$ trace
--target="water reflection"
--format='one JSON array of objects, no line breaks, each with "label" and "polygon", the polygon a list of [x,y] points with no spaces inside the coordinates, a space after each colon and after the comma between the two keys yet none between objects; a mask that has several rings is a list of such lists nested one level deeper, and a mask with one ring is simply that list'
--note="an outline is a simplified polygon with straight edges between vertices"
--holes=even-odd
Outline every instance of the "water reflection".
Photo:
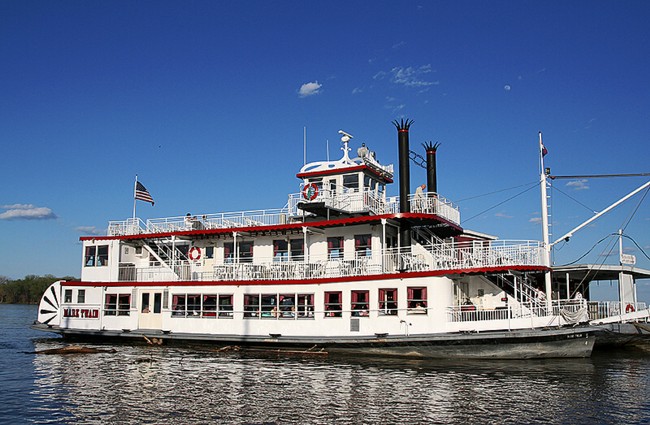
[{"label": "water reflection", "polygon": [[[39,422],[130,423],[460,423],[612,423],[649,421],[650,408],[646,398],[649,380],[650,363],[646,357],[630,358],[617,362],[608,358],[532,361],[445,361],[331,357],[300,358],[257,353],[219,353],[206,349],[119,345],[116,353],[80,355],[34,355],[35,380],[32,416]],[[42,340],[35,343],[36,350],[52,348],[60,344],[58,340]]]}]

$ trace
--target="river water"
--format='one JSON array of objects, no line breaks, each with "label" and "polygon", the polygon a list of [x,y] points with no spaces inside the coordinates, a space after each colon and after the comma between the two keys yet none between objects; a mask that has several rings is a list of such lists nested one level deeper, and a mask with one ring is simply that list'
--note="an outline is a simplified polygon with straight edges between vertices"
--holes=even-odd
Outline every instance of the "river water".
[{"label": "river water", "polygon": [[250,424],[325,424],[512,423],[603,424],[650,423],[650,352],[611,352],[596,354],[590,359],[515,361],[413,361],[349,357],[297,356],[244,352],[218,352],[207,348],[112,345],[85,345],[116,350],[112,353],[53,355],[33,354],[34,351],[63,346],[59,338],[29,329],[36,316],[36,306],[0,305],[0,383],[1,387],[0,423],[73,424],[213,424],[227,423]]}]

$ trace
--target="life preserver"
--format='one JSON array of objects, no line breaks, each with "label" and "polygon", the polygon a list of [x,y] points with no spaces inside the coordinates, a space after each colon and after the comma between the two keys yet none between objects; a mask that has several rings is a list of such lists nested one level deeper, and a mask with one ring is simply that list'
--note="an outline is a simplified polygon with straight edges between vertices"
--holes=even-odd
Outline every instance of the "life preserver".
[{"label": "life preserver", "polygon": [[189,259],[193,261],[196,261],[200,259],[201,257],[201,252],[199,248],[197,247],[192,247],[189,252],[188,255]]},{"label": "life preserver", "polygon": [[633,305],[628,303],[625,310],[626,313],[634,312],[635,310],[634,306]]},{"label": "life preserver", "polygon": [[305,185],[302,192],[303,194],[304,199],[311,201],[315,199],[318,195],[318,187],[315,183],[312,183]]}]

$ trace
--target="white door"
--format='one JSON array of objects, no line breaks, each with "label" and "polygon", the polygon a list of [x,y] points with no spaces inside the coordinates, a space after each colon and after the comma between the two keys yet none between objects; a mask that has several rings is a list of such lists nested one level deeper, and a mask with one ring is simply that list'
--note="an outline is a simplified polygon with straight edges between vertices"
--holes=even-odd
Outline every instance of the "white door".
[{"label": "white door", "polygon": [[162,321],[162,292],[146,290],[141,290],[139,296],[139,329],[161,329]]}]

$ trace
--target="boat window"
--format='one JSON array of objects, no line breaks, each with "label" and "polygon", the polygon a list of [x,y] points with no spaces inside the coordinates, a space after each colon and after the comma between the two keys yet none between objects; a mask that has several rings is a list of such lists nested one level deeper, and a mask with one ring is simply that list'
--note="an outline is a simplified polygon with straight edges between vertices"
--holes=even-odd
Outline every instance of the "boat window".
[{"label": "boat window", "polygon": [[84,263],[84,267],[107,266],[108,264],[108,245],[103,245],[99,246],[87,246],[85,250]]},{"label": "boat window", "polygon": [[72,293],[73,293],[72,289],[66,289],[64,293],[64,303],[72,303]]},{"label": "boat window", "polygon": [[304,261],[304,239],[291,239],[290,242],[290,257],[291,261]]},{"label": "boat window", "polygon": [[223,317],[232,318],[233,316],[233,295],[219,295],[219,317]]},{"label": "boat window", "polygon": [[258,315],[260,308],[259,304],[260,300],[260,296],[257,294],[244,294],[244,317],[247,318],[254,317],[258,317]]},{"label": "boat window", "polygon": [[150,294],[146,292],[142,293],[141,312],[144,313],[149,313],[150,311],[150,304],[149,302]]},{"label": "boat window", "polygon": [[407,287],[407,299],[408,313],[413,314],[427,314],[427,287]]},{"label": "boat window", "polygon": [[313,318],[314,314],[314,294],[298,294],[297,297],[298,300],[296,308],[297,313],[299,318]]},{"label": "boat window", "polygon": [[120,316],[129,316],[130,314],[131,298],[131,294],[119,294],[118,297],[118,308],[117,315]]},{"label": "boat window", "polygon": [[107,266],[108,264],[108,245],[102,245],[97,247],[97,266]]},{"label": "boat window", "polygon": [[328,259],[342,259],[343,257],[344,240],[343,237],[327,237],[328,253]]},{"label": "boat window", "polygon": [[129,316],[130,314],[131,294],[106,294],[105,299],[104,314],[107,316]]},{"label": "boat window", "polygon": [[369,291],[364,290],[362,291],[351,291],[351,304],[352,316],[360,316],[364,317],[369,315]]},{"label": "boat window", "polygon": [[209,317],[216,318],[217,314],[217,294],[203,294],[203,300],[202,317]]},{"label": "boat window", "polygon": [[371,256],[371,244],[372,238],[370,234],[363,234],[361,235],[355,235],[355,251],[356,257],[367,257]]},{"label": "boat window", "polygon": [[325,303],[324,307],[325,313],[325,317],[342,317],[342,292],[338,291],[333,292],[325,292]]},{"label": "boat window", "polygon": [[96,247],[94,246],[87,246],[85,250],[85,255],[84,266],[87,267],[94,267],[95,265]]},{"label": "boat window", "polygon": [[337,186],[336,179],[333,179],[329,180],[329,186],[328,188],[330,192],[330,196],[331,194],[332,196],[336,194],[336,188]]},{"label": "boat window", "polygon": [[239,246],[239,262],[253,262],[253,241],[243,241],[238,244]]},{"label": "boat window", "polygon": [[187,309],[187,317],[191,316],[196,317],[200,316],[201,310],[202,310],[201,305],[201,294],[186,294]]},{"label": "boat window", "polygon": [[344,190],[351,192],[357,191],[359,186],[359,178],[358,174],[354,173],[356,174],[347,174],[343,176],[343,182]]},{"label": "boat window", "polygon": [[[254,245],[252,241],[241,241],[237,243],[238,247],[238,254],[239,262],[253,262],[253,245]],[[236,258],[234,254],[234,242],[224,242],[224,262],[229,263],[235,262]]]},{"label": "boat window", "polygon": [[392,288],[390,289],[379,289],[379,315],[397,315],[397,289]]},{"label": "boat window", "polygon": [[205,248],[205,255],[206,259],[210,259],[214,258],[214,246],[209,246]]},{"label": "boat window", "polygon": [[278,312],[277,299],[276,294],[262,294],[261,299],[261,318],[278,318]]},{"label": "boat window", "polygon": [[156,313],[161,313],[162,299],[162,294],[160,293],[155,293],[154,296],[154,307],[153,312]]},{"label": "boat window", "polygon": [[182,295],[172,295],[172,317],[177,317],[179,316],[184,317],[186,312],[186,298],[184,294]]},{"label": "boat window", "polygon": [[83,289],[79,289],[77,293],[77,302],[81,304],[85,303],[85,290]]},{"label": "boat window", "polygon": [[274,240],[273,242],[274,256],[273,254],[274,261],[287,261],[288,257],[288,243],[286,239],[279,240]]}]

